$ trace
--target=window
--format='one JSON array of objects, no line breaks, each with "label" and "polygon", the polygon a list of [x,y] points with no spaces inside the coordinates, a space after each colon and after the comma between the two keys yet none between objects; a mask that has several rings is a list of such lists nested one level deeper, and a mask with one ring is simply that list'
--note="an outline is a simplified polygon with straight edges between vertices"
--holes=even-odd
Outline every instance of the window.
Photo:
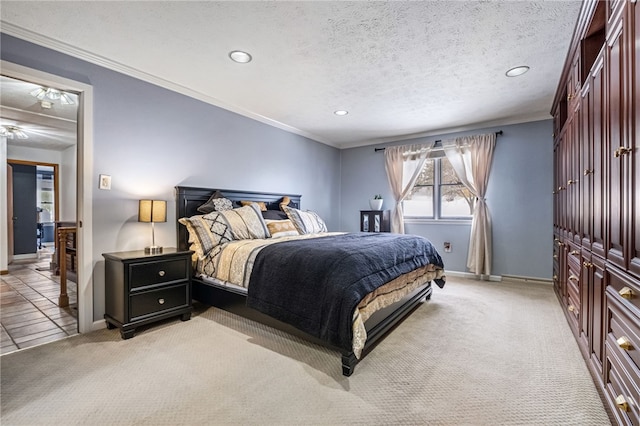
[{"label": "window", "polygon": [[427,159],[413,189],[408,197],[403,201],[404,218],[446,219],[460,219],[467,220],[471,218],[475,202],[475,197],[459,180],[449,160],[445,157]]}]

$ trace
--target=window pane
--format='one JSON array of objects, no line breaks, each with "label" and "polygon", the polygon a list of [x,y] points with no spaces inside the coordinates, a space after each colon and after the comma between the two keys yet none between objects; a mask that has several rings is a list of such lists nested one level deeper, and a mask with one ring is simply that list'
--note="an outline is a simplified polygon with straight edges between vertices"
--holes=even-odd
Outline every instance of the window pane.
[{"label": "window pane", "polygon": [[404,216],[421,217],[433,217],[433,186],[423,186],[421,187],[414,187],[414,188],[408,198],[403,201]]},{"label": "window pane", "polygon": [[441,184],[459,184],[460,182],[449,160],[444,156],[441,160]]},{"label": "window pane", "polygon": [[429,185],[434,185],[434,159],[427,159],[419,176],[416,182],[416,186]]},{"label": "window pane", "polygon": [[473,208],[475,201],[475,197],[461,184],[457,185],[441,185],[441,217],[457,217],[472,216]]}]

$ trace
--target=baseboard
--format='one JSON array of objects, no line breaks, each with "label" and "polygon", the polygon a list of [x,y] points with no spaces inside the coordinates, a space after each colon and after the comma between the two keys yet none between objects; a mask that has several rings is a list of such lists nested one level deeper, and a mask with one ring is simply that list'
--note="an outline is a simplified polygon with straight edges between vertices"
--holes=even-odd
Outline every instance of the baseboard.
[{"label": "baseboard", "polygon": [[479,275],[468,272],[463,272],[446,270],[445,275],[450,276],[460,277],[479,280],[493,281],[496,282],[502,281],[502,277],[495,275]]},{"label": "baseboard", "polygon": [[522,276],[506,275],[502,275],[503,279],[511,281],[523,282],[535,284],[548,285],[553,285],[553,281],[551,279],[532,277]]},{"label": "baseboard", "polygon": [[92,325],[91,331],[95,331],[106,328],[106,322],[103,318],[103,320],[98,320],[93,322]]},{"label": "baseboard", "polygon": [[446,275],[454,277],[461,277],[470,279],[491,281],[494,282],[499,282],[504,280],[527,283],[536,284],[549,285],[553,285],[553,281],[549,279],[534,277],[521,276],[513,275],[489,275],[487,280],[487,275],[478,275],[471,273],[467,272],[451,271],[446,271]]},{"label": "baseboard", "polygon": [[34,254],[28,253],[30,254],[23,254],[13,255],[13,260],[31,260],[38,259],[38,254],[36,253],[32,253]]},{"label": "baseboard", "polygon": [[9,273],[9,271],[7,270],[0,270],[0,275],[8,275]]}]

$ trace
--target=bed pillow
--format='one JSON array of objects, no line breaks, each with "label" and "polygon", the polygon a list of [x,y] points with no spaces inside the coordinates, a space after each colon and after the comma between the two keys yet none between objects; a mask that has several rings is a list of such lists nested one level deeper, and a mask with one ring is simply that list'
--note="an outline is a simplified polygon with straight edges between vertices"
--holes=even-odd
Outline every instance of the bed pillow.
[{"label": "bed pillow", "polygon": [[200,259],[204,259],[207,255],[214,247],[233,240],[233,235],[230,227],[225,217],[220,215],[218,212],[211,216],[207,215],[197,215],[187,218],[181,218],[177,221],[186,226],[189,233],[189,243],[191,243],[191,248]]},{"label": "bed pillow", "polygon": [[205,214],[215,211],[219,211],[230,210],[233,208],[231,200],[227,199],[223,195],[220,191],[215,191],[213,195],[209,199],[206,203],[198,207],[197,210],[199,212]]},{"label": "bed pillow", "polygon": [[307,211],[303,211],[293,208],[285,206],[281,206],[289,218],[293,223],[299,234],[305,234],[327,232],[327,228],[325,223],[321,217],[316,213],[308,210]]},{"label": "bed pillow", "polygon": [[279,208],[283,211],[285,211],[283,207],[298,208],[297,204],[291,201],[290,197],[286,196],[284,196],[280,199],[279,204]]},{"label": "bed pillow", "polygon": [[240,201],[241,206],[248,206],[252,204],[256,204],[258,205],[260,210],[262,211],[266,211],[267,209],[266,203],[264,202],[251,201],[247,201],[243,200],[244,201]]},{"label": "bed pillow", "polygon": [[270,233],[272,238],[277,238],[287,236],[295,236],[299,234],[292,221],[288,219],[283,220],[265,220],[268,229]]},{"label": "bed pillow", "polygon": [[261,212],[264,219],[267,220],[284,220],[288,219],[288,216],[283,211],[279,210],[267,210]]},{"label": "bed pillow", "polygon": [[234,239],[238,240],[243,239],[258,239],[269,238],[270,234],[262,215],[260,209],[257,204],[253,203],[250,205],[226,211],[208,213],[205,217],[220,215],[224,216],[230,228]]}]

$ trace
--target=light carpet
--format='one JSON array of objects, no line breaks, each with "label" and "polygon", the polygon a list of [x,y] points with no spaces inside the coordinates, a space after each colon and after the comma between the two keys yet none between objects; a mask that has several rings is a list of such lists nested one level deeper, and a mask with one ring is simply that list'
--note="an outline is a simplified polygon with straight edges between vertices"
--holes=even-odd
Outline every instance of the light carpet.
[{"label": "light carpet", "polygon": [[611,424],[551,287],[538,284],[485,282],[450,277],[444,289],[435,288],[432,299],[420,306],[359,363],[350,378],[341,376],[339,353],[215,308],[199,309],[190,321],[173,320],[143,328],[133,339],[121,340],[117,330],[102,330],[1,356],[1,425],[141,425],[220,424],[243,425],[361,424],[374,425],[607,425]]}]

